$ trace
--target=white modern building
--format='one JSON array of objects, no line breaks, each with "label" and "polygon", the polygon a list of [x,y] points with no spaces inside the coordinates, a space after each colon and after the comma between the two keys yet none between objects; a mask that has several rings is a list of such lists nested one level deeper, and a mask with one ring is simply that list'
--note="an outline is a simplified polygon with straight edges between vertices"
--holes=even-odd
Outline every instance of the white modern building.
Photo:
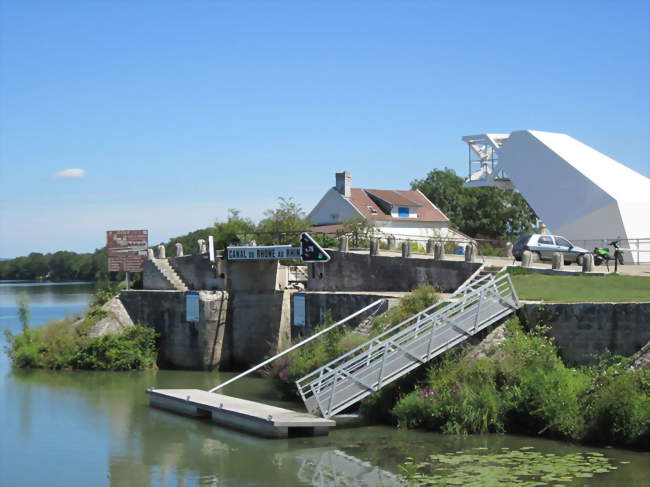
[{"label": "white modern building", "polygon": [[625,253],[626,261],[650,262],[650,179],[571,137],[565,134],[530,130],[524,130],[505,134],[484,134],[462,137],[470,149],[469,175],[465,186],[492,186],[518,190],[553,234],[561,235],[586,248],[601,246],[615,239],[621,239],[621,246],[629,250]]},{"label": "white modern building", "polygon": [[373,225],[377,236],[383,238],[393,235],[398,241],[410,239],[416,241],[424,241],[430,238],[445,239],[466,242],[472,240],[457,230],[450,227],[448,218],[419,190],[381,190],[357,188],[351,188],[351,174],[347,171],[336,173],[335,186],[329,189],[307,217],[314,223],[313,231],[334,234],[342,229],[342,223],[355,219],[364,219]]}]

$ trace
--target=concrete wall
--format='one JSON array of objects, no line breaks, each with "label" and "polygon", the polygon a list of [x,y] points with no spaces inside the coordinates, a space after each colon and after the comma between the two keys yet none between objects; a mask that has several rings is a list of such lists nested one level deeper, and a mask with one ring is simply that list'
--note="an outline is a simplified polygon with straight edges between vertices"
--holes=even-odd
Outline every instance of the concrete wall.
[{"label": "concrete wall", "polygon": [[174,287],[166,277],[165,277],[151,260],[146,260],[144,264],[143,277],[143,284],[146,289],[150,290],[175,291]]},{"label": "concrete wall", "polygon": [[226,266],[228,279],[227,288],[229,292],[266,292],[282,290],[287,286],[288,282],[287,280],[288,276],[287,269],[283,267],[283,271],[281,273],[279,261],[269,261],[259,260],[257,261],[228,261]]},{"label": "concrete wall", "polygon": [[[310,332],[314,328],[323,323],[325,314],[329,310],[334,321],[338,321],[382,298],[388,299],[388,305],[381,305],[347,322],[346,326],[351,327],[355,327],[374,312],[383,313],[390,307],[398,303],[399,297],[389,295],[375,294],[367,294],[357,293],[353,294],[343,293],[308,293],[305,293],[305,305],[306,331]],[[292,331],[299,332],[301,327],[293,327],[298,329]]]},{"label": "concrete wall", "polygon": [[310,264],[309,279],[307,285],[307,290],[320,291],[410,291],[418,285],[424,283],[436,286],[443,292],[451,292],[458,288],[464,281],[480,267],[480,263],[474,263],[416,258],[408,258],[381,256],[374,256],[352,253],[344,253],[336,251],[327,251],[331,256],[331,261],[324,264]]},{"label": "concrete wall", "polygon": [[232,367],[241,367],[258,363],[269,356],[275,354],[279,347],[288,345],[291,337],[290,320],[290,291],[248,293],[240,292],[231,294],[230,307],[230,320],[231,326],[227,329],[226,342],[231,352]]},{"label": "concrete wall", "polygon": [[208,253],[199,255],[189,255],[181,257],[172,257],[167,260],[188,287],[193,290],[226,290],[225,267],[225,262],[218,258],[214,265],[210,262]]},{"label": "concrete wall", "polygon": [[208,370],[230,361],[229,347],[223,347],[228,307],[228,293],[219,291],[204,291],[199,294],[200,323],[187,323],[186,318],[185,293],[180,291],[131,290],[122,292],[119,298],[134,322],[155,328],[159,335],[158,342],[159,349],[158,364],[161,368],[172,368],[196,370]]},{"label": "concrete wall", "polygon": [[538,324],[548,324],[552,327],[550,333],[554,337],[563,358],[567,363],[582,364],[593,364],[599,360],[596,356],[619,355],[630,356],[642,348],[650,339],[650,303],[574,303],[570,304],[525,304],[519,312],[520,317],[527,327],[532,327]]}]

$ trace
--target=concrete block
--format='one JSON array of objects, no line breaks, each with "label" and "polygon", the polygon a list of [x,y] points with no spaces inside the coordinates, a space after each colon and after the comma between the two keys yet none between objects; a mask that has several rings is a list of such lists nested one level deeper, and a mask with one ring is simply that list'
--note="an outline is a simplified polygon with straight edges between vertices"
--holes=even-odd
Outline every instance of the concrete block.
[{"label": "concrete block", "polygon": [[348,236],[342,235],[344,236],[339,237],[339,251],[344,252],[348,252],[349,250],[349,240]]},{"label": "concrete block", "polygon": [[521,263],[522,267],[531,267],[533,260],[533,254],[529,250],[525,250],[522,254],[522,258]]},{"label": "concrete block", "polygon": [[160,259],[164,259],[166,258],[165,251],[165,246],[161,244],[157,246],[158,256],[156,257]]},{"label": "concrete block", "polygon": [[582,269],[583,272],[593,272],[594,265],[594,261],[593,254],[588,253],[583,256]]},{"label": "concrete block", "polygon": [[377,238],[371,238],[370,240],[370,244],[369,255],[374,256],[378,255],[378,251],[379,247],[378,243],[379,243]]},{"label": "concrete block", "polygon": [[402,242],[402,256],[403,258],[407,258],[410,257],[411,254],[410,241],[405,241],[407,242]]},{"label": "concrete block", "polygon": [[561,270],[563,267],[564,261],[564,257],[562,253],[558,252],[554,252],[552,256],[552,269],[557,270]]}]

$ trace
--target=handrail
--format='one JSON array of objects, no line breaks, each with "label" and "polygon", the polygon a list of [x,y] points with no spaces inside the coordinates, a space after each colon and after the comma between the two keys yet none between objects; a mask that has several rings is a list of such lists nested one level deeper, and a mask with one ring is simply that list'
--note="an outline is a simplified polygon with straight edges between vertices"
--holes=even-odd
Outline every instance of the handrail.
[{"label": "handrail", "polygon": [[[382,334],[351,350],[301,378],[296,381],[300,394],[308,409],[314,407],[327,417],[385,384],[386,379],[390,382],[403,374],[404,368],[396,375],[383,375],[387,354],[399,349],[408,355],[409,343],[429,335],[429,343],[425,356],[413,356],[417,362],[423,363],[431,359],[452,342],[457,343],[463,340],[457,336],[435,345],[435,336],[447,329],[454,326],[454,322],[476,315],[476,319],[468,335],[472,335],[495,319],[507,315],[506,308],[517,309],[519,304],[510,274],[506,274],[495,278],[489,276],[479,279],[485,283],[478,289],[466,289],[445,300],[447,304],[443,308],[435,309],[436,304],[386,330]],[[353,395],[335,405],[332,403],[337,386],[342,381],[353,381],[367,390],[361,396]],[[361,371],[377,366],[381,363],[379,375],[367,383],[363,377],[356,375]],[[500,309],[484,317],[479,325],[478,318],[482,307],[497,302],[501,305]],[[329,389],[329,399],[321,394]],[[412,369],[413,361],[409,361],[408,370]]]},{"label": "handrail", "polygon": [[208,392],[214,392],[260,368],[268,364],[311,341],[338,326],[346,322],[364,312],[382,303],[387,302],[387,298],[382,298],[375,301],[369,305],[326,328],[302,341],[266,360],[260,363],[231,379],[212,388]]}]

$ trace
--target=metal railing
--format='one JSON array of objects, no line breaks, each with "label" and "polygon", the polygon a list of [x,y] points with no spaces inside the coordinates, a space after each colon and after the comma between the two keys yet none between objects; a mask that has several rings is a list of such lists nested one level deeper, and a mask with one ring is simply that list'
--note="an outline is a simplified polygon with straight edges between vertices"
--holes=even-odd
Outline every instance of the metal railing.
[{"label": "metal railing", "polygon": [[271,363],[277,359],[299,348],[309,342],[319,337],[338,326],[367,311],[376,307],[377,307],[376,313],[380,308],[380,304],[387,303],[387,299],[383,298],[375,301],[369,305],[357,311],[328,327],[283,351],[268,359],[256,365],[236,376],[216,386],[207,392],[214,392],[259,369]]},{"label": "metal railing", "polygon": [[440,303],[435,304],[392,327],[374,338],[300,379],[296,383],[308,412],[329,418],[445,351],[455,346],[486,327],[511,313],[520,306],[510,275],[505,274],[499,277],[485,276]]}]

